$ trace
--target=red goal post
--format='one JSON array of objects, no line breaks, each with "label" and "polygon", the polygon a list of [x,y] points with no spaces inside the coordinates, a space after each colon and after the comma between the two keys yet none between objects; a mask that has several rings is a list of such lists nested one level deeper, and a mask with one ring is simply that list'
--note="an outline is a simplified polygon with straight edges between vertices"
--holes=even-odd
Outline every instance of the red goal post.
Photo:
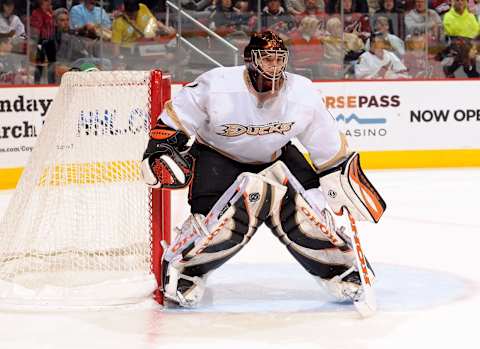
[{"label": "red goal post", "polygon": [[161,278],[161,240],[170,241],[170,192],[162,190],[151,190],[143,182],[140,175],[140,162],[149,137],[149,130],[160,114],[164,104],[171,96],[169,77],[157,71],[70,72],[64,75],[58,93],[49,109],[40,135],[0,224],[0,307],[68,307],[105,306],[137,303],[152,297],[160,303],[164,300],[158,288]]},{"label": "red goal post", "polygon": [[[171,196],[169,190],[164,190],[152,189],[152,269],[157,281],[158,285],[161,285],[162,270],[160,262],[163,253],[163,249],[160,243],[163,240],[170,244],[171,232],[171,215],[170,210]],[[171,79],[162,77],[162,72],[158,70],[151,71],[151,127],[154,127],[161,112],[166,102],[171,99]],[[154,293],[154,297],[157,302],[163,304],[163,293],[157,288]]]}]

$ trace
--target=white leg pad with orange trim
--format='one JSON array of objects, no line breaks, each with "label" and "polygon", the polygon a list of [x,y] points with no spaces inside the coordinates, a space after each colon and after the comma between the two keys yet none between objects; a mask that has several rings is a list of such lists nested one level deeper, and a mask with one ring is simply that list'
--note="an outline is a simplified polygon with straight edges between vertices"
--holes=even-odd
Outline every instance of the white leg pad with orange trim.
[{"label": "white leg pad with orange trim", "polygon": [[320,174],[320,184],[329,205],[336,214],[341,215],[343,212],[345,206],[356,220],[364,220],[377,223],[384,212],[386,208],[386,204],[380,195],[362,171],[360,164],[360,158],[358,153],[354,152],[344,161],[340,164],[332,168],[325,171]]},{"label": "white leg pad with orange trim", "polygon": [[[326,209],[327,204],[324,197],[324,193],[319,188],[305,190],[301,184],[282,161],[278,161],[268,168],[261,172],[261,174],[278,182],[285,186],[288,194],[286,198],[293,203],[283,202],[282,207],[274,211],[269,222],[274,226],[276,234],[280,239],[284,243],[298,249],[299,253],[305,254],[314,259],[318,259],[337,264],[344,264],[351,265],[353,262],[353,254],[335,249],[346,247],[346,242],[337,234],[337,230],[341,227],[336,227],[335,218],[328,209]],[[304,237],[328,242],[331,246],[315,250],[298,246],[289,238],[287,233],[282,227],[282,223],[286,223],[301,233]],[[287,218],[282,216],[283,211],[285,211],[287,205],[292,206],[288,211],[293,211],[289,219],[292,222],[283,222]]]},{"label": "white leg pad with orange trim", "polygon": [[305,190],[283,162],[278,162],[261,172],[266,176],[276,180],[287,187],[287,193],[280,208],[274,212],[267,222],[277,236],[287,247],[297,260],[311,273],[326,292],[338,301],[352,301],[356,308],[363,317],[371,316],[375,310],[375,296],[372,288],[374,279],[374,275],[362,251],[354,223],[351,222],[352,232],[347,231],[344,227],[337,227],[334,216],[326,208],[326,203],[323,192],[319,189]]},{"label": "white leg pad with orange trim", "polygon": [[285,192],[285,188],[274,181],[257,174],[249,173],[242,173],[239,177],[219,199],[205,218],[198,214],[190,216],[178,231],[177,237],[172,244],[168,246],[163,257],[163,289],[165,298],[182,306],[195,306],[201,299],[205,288],[204,284],[208,274],[224,263],[241,249],[250,239],[258,228],[279,204]]}]

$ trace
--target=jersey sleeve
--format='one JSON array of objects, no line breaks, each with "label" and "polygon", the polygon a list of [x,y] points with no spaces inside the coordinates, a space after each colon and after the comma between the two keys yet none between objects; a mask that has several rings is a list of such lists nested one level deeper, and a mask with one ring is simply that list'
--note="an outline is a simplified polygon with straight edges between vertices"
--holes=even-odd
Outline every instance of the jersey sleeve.
[{"label": "jersey sleeve", "polygon": [[209,116],[207,110],[210,86],[210,84],[207,73],[204,73],[191,83],[185,85],[177,95],[171,100],[166,103],[164,110],[160,116],[162,121],[169,126],[175,129],[181,130],[190,136],[195,136],[196,130],[209,121]]},{"label": "jersey sleeve", "polygon": [[326,108],[319,92],[316,92],[317,98],[311,122],[297,138],[308,151],[313,164],[319,172],[324,170],[336,164],[348,154],[348,147],[345,136],[341,133],[334,118]]}]

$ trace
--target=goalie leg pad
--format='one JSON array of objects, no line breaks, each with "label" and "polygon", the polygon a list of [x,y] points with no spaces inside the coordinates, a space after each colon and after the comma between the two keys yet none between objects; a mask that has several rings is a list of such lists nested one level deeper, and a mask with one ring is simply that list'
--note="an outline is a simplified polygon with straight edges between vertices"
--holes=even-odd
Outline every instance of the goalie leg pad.
[{"label": "goalie leg pad", "polygon": [[354,255],[351,249],[344,241],[335,225],[334,220],[330,212],[325,209],[319,212],[315,212],[302,196],[295,191],[291,185],[287,184],[288,190],[282,206],[278,212],[271,217],[267,222],[275,234],[300,264],[312,275],[325,279],[330,279],[337,275],[342,274],[354,264]]},{"label": "goalie leg pad", "polygon": [[199,302],[203,296],[204,284],[209,273],[223,264],[241,249],[250,239],[256,231],[258,227],[271,213],[273,201],[280,199],[284,193],[283,187],[259,175],[244,172],[218,200],[206,217],[199,214],[191,215],[183,225],[175,241],[167,248],[163,258],[164,277],[163,282],[164,297],[183,306],[193,306]]},{"label": "goalie leg pad", "polygon": [[355,256],[349,236],[344,233],[344,227],[337,228],[332,214],[325,208],[326,204],[323,193],[320,189],[305,190],[284,164],[278,162],[261,173],[266,176],[275,179],[287,187],[287,192],[280,207],[276,209],[266,222],[275,234],[295,258],[317,281],[327,292],[337,300],[342,301],[349,300],[354,302],[362,296],[362,287],[355,260]]},{"label": "goalie leg pad", "polygon": [[318,189],[305,190],[283,162],[279,161],[262,172],[262,174],[283,184],[287,189],[281,205],[273,211],[266,223],[280,240],[309,273],[319,277],[329,279],[346,271],[353,265],[354,257],[351,249],[346,243],[338,232],[342,230],[336,228],[334,219],[330,212],[325,208],[325,202],[322,192]]},{"label": "goalie leg pad", "polygon": [[336,214],[342,215],[344,205],[356,220],[365,220],[377,223],[383,214],[386,208],[386,203],[365,175],[360,166],[360,158],[359,154],[354,152],[343,162],[339,165],[323,172],[320,175],[320,185],[326,196],[327,201],[329,205]]}]

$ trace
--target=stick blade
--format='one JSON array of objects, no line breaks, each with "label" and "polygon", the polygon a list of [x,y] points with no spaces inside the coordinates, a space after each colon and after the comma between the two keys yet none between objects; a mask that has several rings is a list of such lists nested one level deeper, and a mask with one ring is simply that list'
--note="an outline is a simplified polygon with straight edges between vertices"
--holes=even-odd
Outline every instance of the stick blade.
[{"label": "stick blade", "polygon": [[377,305],[375,291],[371,288],[365,288],[362,284],[363,292],[362,296],[357,299],[353,303],[357,311],[363,318],[367,318],[372,316],[376,313],[377,309]]}]

